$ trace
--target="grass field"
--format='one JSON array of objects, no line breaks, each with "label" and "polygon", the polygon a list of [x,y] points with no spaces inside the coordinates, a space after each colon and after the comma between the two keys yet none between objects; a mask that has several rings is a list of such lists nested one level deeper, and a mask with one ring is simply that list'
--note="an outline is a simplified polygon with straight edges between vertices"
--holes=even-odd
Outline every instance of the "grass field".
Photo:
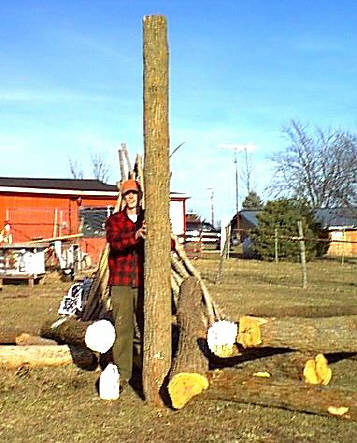
[{"label": "grass field", "polygon": [[[199,397],[188,404],[183,410],[155,409],[146,404],[133,390],[126,391],[119,401],[103,401],[99,399],[95,386],[99,376],[99,371],[84,371],[73,365],[60,368],[0,370],[0,441],[93,442],[104,441],[143,442],[160,441],[167,442],[353,442],[357,435],[357,424],[332,417],[323,417],[267,407],[220,401],[210,401]],[[345,262],[343,267],[339,261],[329,260],[316,261],[308,264],[308,290],[301,289],[301,272],[297,264],[285,263],[266,263],[231,258],[224,263],[222,282],[219,286],[214,284],[218,266],[217,254],[209,254],[195,262],[206,282],[212,296],[228,318],[236,319],[245,314],[288,316],[301,315],[310,316],[324,314],[346,315],[357,311],[357,262]],[[44,319],[55,318],[59,302],[71,284],[60,281],[56,274],[49,274],[43,285],[30,290],[24,285],[4,286],[0,294],[0,329],[8,326],[36,334]],[[357,389],[356,375],[357,359],[347,359],[334,364],[331,385],[341,388]]]}]

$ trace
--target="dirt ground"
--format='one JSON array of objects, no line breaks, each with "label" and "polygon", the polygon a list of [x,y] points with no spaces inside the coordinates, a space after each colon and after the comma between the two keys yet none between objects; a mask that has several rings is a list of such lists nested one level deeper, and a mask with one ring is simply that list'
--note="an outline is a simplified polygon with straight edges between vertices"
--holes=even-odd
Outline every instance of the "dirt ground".
[{"label": "dirt ground", "polygon": [[[357,437],[357,424],[332,417],[326,417],[274,408],[227,401],[214,401],[206,399],[204,395],[193,400],[180,411],[153,408],[142,400],[135,390],[129,388],[118,401],[100,401],[96,388],[100,370],[86,371],[72,365],[66,367],[33,369],[25,367],[9,370],[4,368],[0,369],[0,441],[93,442],[101,441],[150,442],[159,440],[166,442],[353,442]],[[307,316],[357,314],[357,262],[345,261],[343,267],[339,261],[329,260],[317,261],[308,265],[308,290],[301,289],[301,272],[297,264],[247,261],[232,257],[224,264],[222,282],[218,285],[214,283],[218,268],[218,257],[213,253],[194,263],[199,268],[212,295],[228,318],[236,319],[245,314],[290,316],[303,314]],[[70,286],[70,282],[62,282],[56,273],[47,275],[43,284],[30,289],[25,285],[5,285],[0,292],[0,331],[10,327],[22,332],[37,333],[44,320],[55,318],[59,302]],[[356,376],[357,358],[348,358],[334,364],[331,386],[342,389],[357,390]],[[261,362],[257,361],[254,367],[261,369]]]}]

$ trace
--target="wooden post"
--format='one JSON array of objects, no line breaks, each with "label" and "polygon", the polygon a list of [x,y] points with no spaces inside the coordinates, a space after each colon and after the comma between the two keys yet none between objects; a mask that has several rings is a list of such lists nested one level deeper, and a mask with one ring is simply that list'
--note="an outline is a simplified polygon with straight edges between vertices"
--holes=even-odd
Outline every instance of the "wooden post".
[{"label": "wooden post", "polygon": [[144,130],[145,166],[144,171],[147,236],[145,243],[145,271],[144,284],[145,290],[144,313],[145,318],[144,337],[143,384],[146,401],[158,407],[164,404],[161,396],[164,380],[170,370],[171,360],[171,289],[170,232],[169,209],[169,136],[168,113],[168,50],[166,24],[166,17],[153,15],[144,17],[143,22],[144,99]]},{"label": "wooden post", "polygon": [[275,263],[278,263],[278,230],[279,229],[275,228],[274,233],[274,247]]},{"label": "wooden post", "polygon": [[[344,266],[344,259],[345,253],[346,243],[342,243],[342,252],[341,261],[341,265]],[[345,241],[345,229],[343,228],[342,232],[343,236],[343,240]]]},{"label": "wooden post", "polygon": [[59,209],[55,208],[54,217],[53,233],[53,237],[57,237],[57,224],[58,210]]},{"label": "wooden post", "polygon": [[306,262],[305,243],[303,234],[302,221],[298,221],[298,229],[300,240],[299,242],[300,246],[301,268],[302,266],[302,285],[305,290],[307,287],[307,277]]},{"label": "wooden post", "polygon": [[126,179],[125,169],[124,164],[124,154],[121,148],[119,151],[118,149],[119,160],[121,175],[121,182],[125,181]]}]

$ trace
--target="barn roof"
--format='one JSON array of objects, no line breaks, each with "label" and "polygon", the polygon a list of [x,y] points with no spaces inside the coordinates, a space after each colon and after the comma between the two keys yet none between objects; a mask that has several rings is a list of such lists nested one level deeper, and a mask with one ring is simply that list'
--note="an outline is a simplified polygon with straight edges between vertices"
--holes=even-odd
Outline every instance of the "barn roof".
[{"label": "barn roof", "polygon": [[[315,221],[321,224],[322,229],[347,228],[357,228],[357,208],[316,208],[314,212]],[[258,222],[257,215],[262,211],[258,210],[241,210],[239,213],[240,217],[245,220],[254,227],[258,227]],[[236,216],[234,216],[231,223],[235,223]]]},{"label": "barn roof", "polygon": [[357,228],[357,208],[319,208],[314,210],[315,218],[316,221],[321,224],[322,228]]},{"label": "barn roof", "polygon": [[74,189],[84,191],[106,191],[117,192],[117,186],[115,185],[106,184],[96,179],[70,179],[48,178],[32,178],[10,177],[0,177],[0,187],[14,187],[27,188],[50,189],[72,190]]},{"label": "barn roof", "polygon": [[[50,178],[35,178],[13,177],[0,177],[0,192],[23,192],[30,193],[61,194],[79,195],[116,196],[118,193],[118,189],[116,185],[107,184],[95,179],[72,179]],[[185,200],[189,198],[186,193],[174,192],[170,192],[171,199],[180,200]]]},{"label": "barn roof", "polygon": [[241,217],[241,218],[245,218],[247,222],[253,226],[257,226],[258,224],[257,214],[261,211],[257,210],[241,210],[239,213]]}]

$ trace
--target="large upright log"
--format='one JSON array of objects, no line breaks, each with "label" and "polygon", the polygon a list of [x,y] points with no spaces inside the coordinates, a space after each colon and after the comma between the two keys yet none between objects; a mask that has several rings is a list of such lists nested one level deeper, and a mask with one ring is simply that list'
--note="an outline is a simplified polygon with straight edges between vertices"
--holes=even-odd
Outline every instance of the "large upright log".
[{"label": "large upright log", "polygon": [[303,351],[311,351],[319,353],[346,352],[357,352],[357,316],[332,317],[320,318],[300,318],[296,317],[282,318],[268,318],[248,317],[241,317],[239,321],[239,330],[237,342],[246,348],[263,346],[267,347],[288,348]]},{"label": "large upright log", "polygon": [[169,188],[169,135],[168,112],[168,50],[166,24],[166,19],[162,16],[146,16],[143,20],[144,101],[144,129],[145,165],[144,171],[147,236],[145,243],[145,276],[144,280],[145,292],[144,313],[145,317],[144,338],[143,384],[146,399],[149,403],[159,406],[163,404],[160,392],[165,378],[170,368],[171,358],[171,288],[170,273],[171,269],[170,254]]},{"label": "large upright log", "polygon": [[202,296],[200,282],[196,277],[190,277],[183,282],[180,288],[177,311],[177,321],[179,329],[179,340],[177,353],[172,366],[168,388],[173,408],[180,409],[193,397],[199,394],[208,387],[208,381],[205,374],[208,370],[209,363],[207,359],[200,348],[200,338],[203,344],[203,338],[206,334],[206,321],[203,314]]}]

